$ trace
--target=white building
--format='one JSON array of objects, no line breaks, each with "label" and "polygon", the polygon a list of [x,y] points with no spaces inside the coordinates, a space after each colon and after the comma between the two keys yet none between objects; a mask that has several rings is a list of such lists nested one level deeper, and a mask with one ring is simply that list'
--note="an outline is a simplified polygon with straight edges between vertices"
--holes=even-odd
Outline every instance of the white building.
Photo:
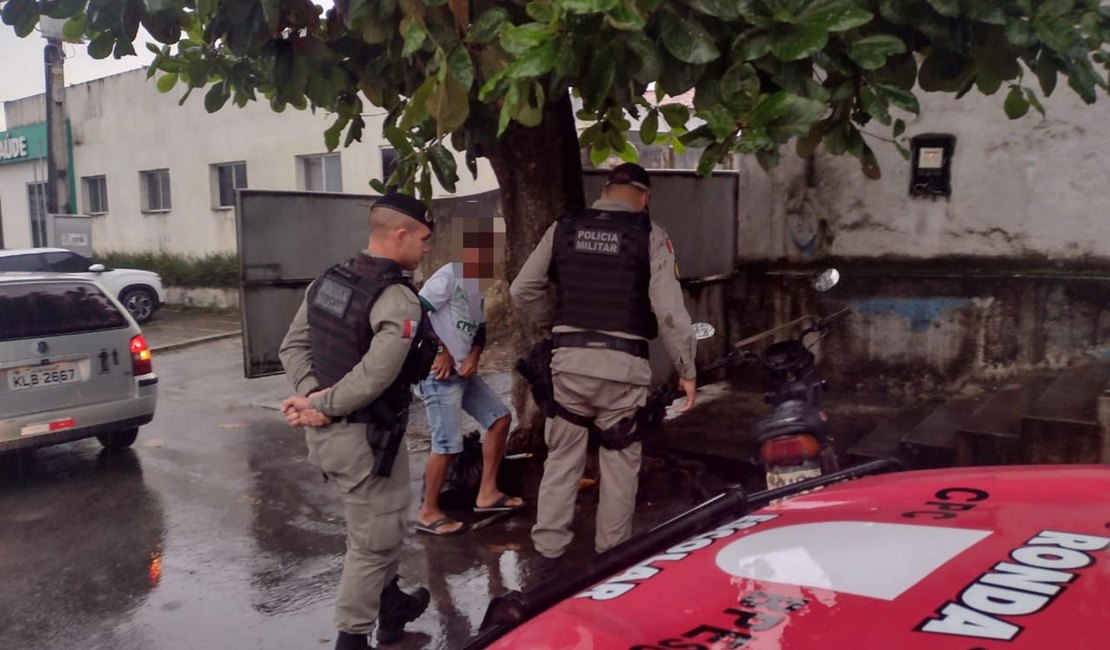
[{"label": "white building", "polygon": [[[333,120],[322,112],[288,110],[275,114],[266,102],[252,102],[242,109],[230,104],[212,115],[205,111],[200,91],[179,107],[182,85],[167,94],[159,93],[143,68],[66,88],[66,100],[72,140],[70,169],[77,213],[92,215],[92,247],[98,251],[160,251],[198,255],[235,250],[234,188],[327,191],[370,194],[369,179],[383,177],[383,165],[389,164],[394,152],[381,135],[385,113],[371,106],[362,142],[328,154],[322,134]],[[46,244],[42,224],[46,173],[44,97],[38,95],[4,103],[8,131],[0,134],[0,247],[19,248]],[[460,153],[458,194],[470,194],[496,188],[496,180],[486,161],[480,161],[477,182],[467,172]]]}]

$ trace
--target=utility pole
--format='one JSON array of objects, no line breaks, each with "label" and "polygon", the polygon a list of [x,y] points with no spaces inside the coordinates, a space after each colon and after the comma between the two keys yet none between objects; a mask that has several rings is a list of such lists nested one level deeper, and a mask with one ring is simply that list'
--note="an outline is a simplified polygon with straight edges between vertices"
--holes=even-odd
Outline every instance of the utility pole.
[{"label": "utility pole", "polygon": [[47,43],[44,50],[46,118],[47,128],[47,181],[46,202],[47,214],[74,213],[73,205],[69,190],[64,71],[64,53],[61,36],[62,21],[52,21],[44,17],[40,23],[43,35]]}]

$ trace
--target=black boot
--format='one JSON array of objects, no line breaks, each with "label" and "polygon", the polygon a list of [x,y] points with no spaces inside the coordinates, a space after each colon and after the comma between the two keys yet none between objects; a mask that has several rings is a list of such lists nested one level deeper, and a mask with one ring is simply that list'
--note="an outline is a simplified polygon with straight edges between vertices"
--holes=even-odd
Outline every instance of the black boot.
[{"label": "black boot", "polygon": [[379,610],[377,637],[379,644],[391,644],[400,640],[404,632],[404,625],[418,618],[426,609],[430,601],[430,592],[424,588],[420,588],[410,594],[403,592],[398,585],[398,578],[394,577],[382,592]]},{"label": "black boot", "polygon": [[335,650],[375,650],[369,644],[368,635],[351,634],[343,631],[339,631],[336,641]]}]

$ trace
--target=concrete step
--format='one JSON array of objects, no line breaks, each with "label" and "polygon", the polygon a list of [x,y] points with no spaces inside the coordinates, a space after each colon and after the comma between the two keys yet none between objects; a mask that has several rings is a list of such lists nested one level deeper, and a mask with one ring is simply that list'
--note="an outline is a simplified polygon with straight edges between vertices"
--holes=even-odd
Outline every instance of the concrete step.
[{"label": "concrete step", "polygon": [[940,406],[908,432],[901,442],[910,466],[916,469],[950,467],[956,463],[957,433],[964,421],[982,405],[981,399],[960,397],[952,399]]},{"label": "concrete step", "polygon": [[1025,456],[1021,438],[1023,416],[1029,407],[1041,397],[1056,381],[1058,377],[1051,375],[1034,375],[1018,379],[1004,386],[991,395],[960,427],[957,437],[957,463],[964,466],[975,465],[1006,465],[1023,463]]},{"label": "concrete step", "polygon": [[1065,371],[1027,411],[1022,421],[1021,440],[1026,453],[1025,463],[1100,463],[1103,455],[1103,432],[1099,420],[1099,401],[1110,379],[1110,361],[1076,366]]},{"label": "concrete step", "polygon": [[944,399],[934,398],[912,405],[899,411],[890,419],[883,421],[848,450],[849,462],[854,463],[895,457],[902,458],[904,452],[902,441],[905,436],[943,403]]}]

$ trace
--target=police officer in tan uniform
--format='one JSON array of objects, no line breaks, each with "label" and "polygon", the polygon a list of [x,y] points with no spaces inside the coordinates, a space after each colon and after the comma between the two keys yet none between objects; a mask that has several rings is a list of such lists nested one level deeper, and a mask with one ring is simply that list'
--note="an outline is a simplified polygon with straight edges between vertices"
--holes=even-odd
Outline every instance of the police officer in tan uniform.
[{"label": "police officer in tan uniform", "polygon": [[[531,533],[537,551],[554,566],[572,540],[571,527],[579,483],[585,466],[589,426],[599,431],[600,497],[596,523],[595,551],[603,552],[630,537],[641,461],[636,415],[648,398],[651,372],[648,360],[648,341],[659,335],[680,376],[679,385],[687,397],[683,410],[691,408],[696,398],[696,339],[676,275],[674,251],[664,229],[650,220],[647,211],[651,183],[648,173],[638,165],[627,163],[612,169],[600,199],[589,208],[565,216],[548,229],[510,287],[514,306],[540,327],[553,331],[552,377],[556,416],[548,422],[545,438],[549,450],[537,502],[537,521]],[[554,285],[554,303],[548,297]]]},{"label": "police officer in tan uniform", "polygon": [[298,395],[285,400],[282,408],[290,425],[305,426],[309,460],[337,484],[344,502],[347,527],[347,548],[335,608],[335,619],[339,632],[335,648],[343,650],[370,649],[368,636],[378,622],[378,643],[399,641],[405,624],[419,617],[429,604],[429,592],[422,588],[409,595],[400,590],[397,580],[398,564],[412,492],[408,456],[402,439],[413,382],[426,376],[436,346],[415,290],[403,272],[415,269],[427,252],[432,231],[423,202],[406,195],[392,192],[376,202],[370,212],[371,231],[367,250],[328,271],[312,284],[280,348],[280,359]]}]

